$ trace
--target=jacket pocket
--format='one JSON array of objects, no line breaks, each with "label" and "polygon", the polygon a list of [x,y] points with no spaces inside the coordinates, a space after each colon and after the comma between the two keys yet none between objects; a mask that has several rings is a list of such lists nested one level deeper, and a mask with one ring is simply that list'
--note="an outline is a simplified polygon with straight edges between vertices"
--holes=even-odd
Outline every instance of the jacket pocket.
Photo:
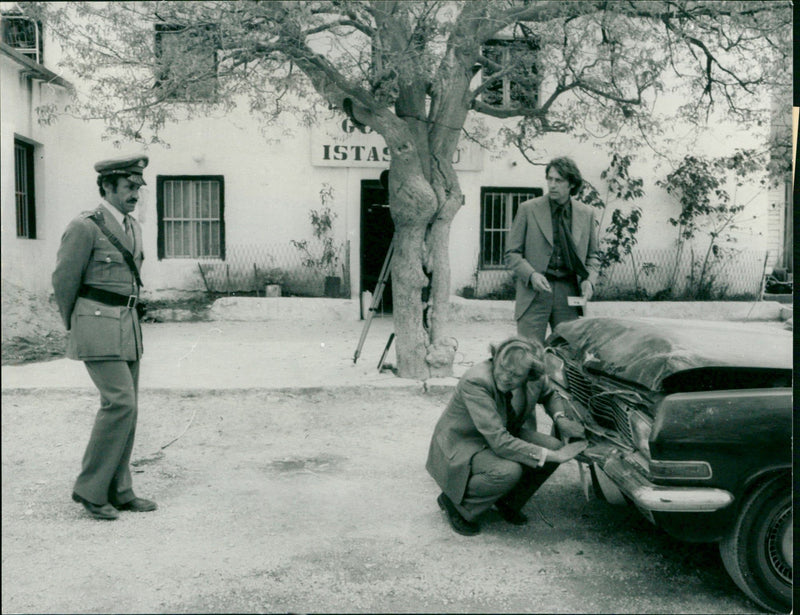
[{"label": "jacket pocket", "polygon": [[117,249],[112,250],[97,250],[93,253],[92,262],[93,278],[100,280],[115,280],[119,278],[119,270],[121,266],[127,269],[123,256]]},{"label": "jacket pocket", "polygon": [[122,333],[120,319],[120,307],[106,305],[91,301],[78,301],[73,314],[73,321],[71,331],[77,358],[82,359],[111,359],[120,357],[122,349]]}]

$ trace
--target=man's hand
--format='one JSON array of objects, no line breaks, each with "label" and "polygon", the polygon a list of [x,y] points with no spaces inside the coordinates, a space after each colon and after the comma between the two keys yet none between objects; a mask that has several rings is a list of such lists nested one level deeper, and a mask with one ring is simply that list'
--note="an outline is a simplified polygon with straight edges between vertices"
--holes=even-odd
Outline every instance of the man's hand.
[{"label": "man's hand", "polygon": [[530,282],[533,289],[537,291],[546,292],[551,292],[552,290],[550,285],[546,277],[542,274],[537,272],[533,272],[530,277]]},{"label": "man's hand", "polygon": [[592,298],[594,288],[592,283],[588,279],[581,282],[580,286],[581,292],[581,296],[583,296],[587,302]]},{"label": "man's hand", "polygon": [[585,438],[585,430],[582,424],[577,421],[570,419],[565,416],[559,416],[555,422],[561,436],[565,438]]},{"label": "man's hand", "polygon": [[588,447],[588,441],[582,440],[566,444],[557,450],[548,450],[546,460],[546,462],[553,462],[561,464],[574,458]]}]

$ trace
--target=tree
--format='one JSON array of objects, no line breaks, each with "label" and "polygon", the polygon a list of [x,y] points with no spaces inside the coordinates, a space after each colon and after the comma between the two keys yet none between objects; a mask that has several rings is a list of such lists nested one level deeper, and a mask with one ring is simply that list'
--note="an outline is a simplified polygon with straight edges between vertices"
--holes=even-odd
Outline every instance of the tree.
[{"label": "tree", "polygon": [[[389,187],[390,209],[396,230],[392,276],[399,376],[413,378],[451,373],[453,354],[446,341],[450,279],[448,248],[451,222],[464,201],[452,160],[470,113],[520,121],[505,136],[527,153],[535,139],[552,131],[613,133],[626,126],[637,129],[642,140],[658,130],[652,103],[673,84],[682,85],[685,104],[674,114],[701,123],[709,109],[720,108],[741,121],[764,121],[763,90],[790,85],[791,4],[780,2],[604,1],[487,0],[466,2],[333,0],[293,2],[190,2],[32,3],[27,7],[64,41],[69,67],[91,86],[70,111],[85,117],[105,119],[109,131],[123,139],[158,141],[158,131],[181,114],[202,113],[247,99],[253,111],[268,118],[291,108],[314,121],[307,95],[310,88],[322,102],[344,111],[356,125],[367,125],[384,137],[391,155]],[[423,318],[422,292],[430,281],[428,318]],[[191,105],[176,105],[188,97],[202,100]],[[507,84],[512,95],[496,95]],[[218,49],[211,60],[201,52]],[[506,38],[500,47],[489,43]]]},{"label": "tree", "polygon": [[[689,284],[685,292],[688,296],[703,299],[713,299],[715,279],[711,272],[713,262],[722,258],[726,251],[719,242],[734,243],[736,238],[729,233],[737,229],[739,215],[744,211],[744,205],[735,201],[725,188],[727,173],[731,172],[737,177],[736,186],[741,186],[744,178],[760,165],[748,151],[738,151],[731,155],[710,160],[703,157],[685,156],[678,168],[656,183],[681,203],[679,217],[669,219],[670,224],[678,229],[677,251],[669,283],[665,291],[675,297],[677,288],[676,275],[681,263],[684,247],[688,244],[691,251]],[[700,235],[708,235],[708,243],[700,258],[695,257],[692,242]]]}]

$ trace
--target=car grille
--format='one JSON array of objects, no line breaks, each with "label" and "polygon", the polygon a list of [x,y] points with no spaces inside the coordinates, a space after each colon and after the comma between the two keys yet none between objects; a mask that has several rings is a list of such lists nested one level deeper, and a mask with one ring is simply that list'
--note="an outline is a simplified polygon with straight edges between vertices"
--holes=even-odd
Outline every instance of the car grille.
[{"label": "car grille", "polygon": [[622,397],[624,392],[605,388],[594,379],[590,380],[578,366],[566,361],[566,372],[569,391],[581,404],[587,408],[594,419],[600,426],[616,431],[628,445],[633,445],[633,439],[628,418],[631,407]]}]

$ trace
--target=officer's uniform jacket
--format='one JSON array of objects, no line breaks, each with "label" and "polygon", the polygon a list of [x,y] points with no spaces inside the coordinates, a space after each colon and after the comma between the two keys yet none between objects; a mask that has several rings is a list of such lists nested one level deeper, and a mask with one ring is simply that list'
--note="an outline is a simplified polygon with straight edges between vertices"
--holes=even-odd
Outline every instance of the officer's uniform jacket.
[{"label": "officer's uniform jacket", "polygon": [[[507,236],[505,258],[506,264],[513,271],[516,283],[515,319],[519,319],[538,295],[529,281],[533,272],[544,274],[548,266],[554,247],[554,235],[549,196],[545,195],[521,203]],[[594,208],[571,199],[572,207],[571,226],[570,230],[576,249],[577,254],[589,274],[588,278],[595,286],[599,273],[600,262],[599,245],[599,223],[596,218]]]},{"label": "officer's uniform jacket", "polygon": [[528,383],[526,387],[519,388],[514,404],[523,414],[520,420],[523,426],[520,437],[516,437],[508,431],[509,412],[504,395],[496,387],[492,371],[492,360],[487,360],[470,368],[461,378],[448,405],[436,425],[430,444],[426,468],[447,496],[454,502],[462,502],[470,474],[470,462],[473,455],[482,450],[489,448],[498,456],[533,467],[543,465],[548,450],[529,441],[536,432],[536,420],[535,407],[537,402],[549,402],[553,391],[546,377]]},{"label": "officer's uniform jacket", "polygon": [[55,297],[63,321],[68,331],[67,357],[80,360],[139,360],[143,351],[141,331],[136,309],[123,306],[112,306],[77,295],[82,284],[123,295],[138,295],[138,288],[134,277],[120,252],[88,216],[98,211],[102,215],[106,226],[133,255],[136,266],[140,271],[143,259],[141,226],[131,217],[135,241],[135,249],[121,225],[107,209],[110,205],[100,205],[93,211],[84,212],[70,222],[63,234],[52,279]]}]

